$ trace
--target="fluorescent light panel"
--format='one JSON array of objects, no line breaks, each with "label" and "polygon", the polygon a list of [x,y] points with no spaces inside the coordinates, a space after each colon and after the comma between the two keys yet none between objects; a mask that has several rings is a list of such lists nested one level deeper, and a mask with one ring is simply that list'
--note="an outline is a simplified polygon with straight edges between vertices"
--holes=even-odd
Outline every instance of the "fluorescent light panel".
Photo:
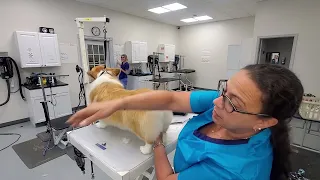
[{"label": "fluorescent light panel", "polygon": [[166,12],[179,10],[187,8],[187,7],[181,4],[177,3],[173,3],[173,4],[166,5],[164,6],[151,9],[147,10],[149,11],[157,14],[167,13]]},{"label": "fluorescent light panel", "polygon": [[180,21],[188,23],[192,22],[201,21],[213,19],[212,17],[208,16],[204,15],[206,16],[201,16],[197,17],[184,19],[180,20]]},{"label": "fluorescent light panel", "polygon": [[200,21],[214,19],[212,17],[208,16],[204,15],[206,16],[204,16],[195,17],[193,18]]},{"label": "fluorescent light panel", "polygon": [[177,3],[172,3],[174,4],[165,5],[167,6],[162,6],[163,8],[168,9],[171,11],[174,11],[183,9],[187,8],[187,7],[181,4]]},{"label": "fluorescent light panel", "polygon": [[180,20],[187,23],[199,21],[193,18],[188,18],[186,19],[185,19]]},{"label": "fluorescent light panel", "polygon": [[158,14],[160,14],[165,13],[170,11],[170,10],[160,7],[156,7],[158,8],[149,9],[148,11]]}]

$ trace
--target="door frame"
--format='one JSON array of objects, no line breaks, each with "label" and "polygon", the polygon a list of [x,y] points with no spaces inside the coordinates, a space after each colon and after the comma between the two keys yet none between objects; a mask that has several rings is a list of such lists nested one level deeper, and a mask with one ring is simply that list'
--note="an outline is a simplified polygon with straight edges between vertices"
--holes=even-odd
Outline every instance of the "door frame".
[{"label": "door frame", "polygon": [[293,37],[294,39],[292,49],[290,62],[289,67],[290,70],[293,70],[293,67],[295,58],[297,43],[299,34],[284,34],[282,35],[277,35],[261,36],[257,36],[256,49],[254,59],[254,63],[258,64],[259,63],[261,48],[261,43],[263,39],[278,38],[284,38]]}]

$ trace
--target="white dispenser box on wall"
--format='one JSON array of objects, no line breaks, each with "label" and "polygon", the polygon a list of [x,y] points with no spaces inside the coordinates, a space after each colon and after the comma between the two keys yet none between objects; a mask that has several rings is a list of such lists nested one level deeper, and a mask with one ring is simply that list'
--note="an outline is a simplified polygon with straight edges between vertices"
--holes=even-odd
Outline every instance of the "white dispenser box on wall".
[{"label": "white dispenser box on wall", "polygon": [[171,44],[159,44],[158,47],[158,53],[163,53],[159,55],[159,62],[173,62],[175,59],[175,45]]},{"label": "white dispenser box on wall", "polygon": [[124,50],[126,55],[127,55],[129,63],[145,63],[147,62],[148,52],[147,42],[135,41],[127,41],[125,44]]}]

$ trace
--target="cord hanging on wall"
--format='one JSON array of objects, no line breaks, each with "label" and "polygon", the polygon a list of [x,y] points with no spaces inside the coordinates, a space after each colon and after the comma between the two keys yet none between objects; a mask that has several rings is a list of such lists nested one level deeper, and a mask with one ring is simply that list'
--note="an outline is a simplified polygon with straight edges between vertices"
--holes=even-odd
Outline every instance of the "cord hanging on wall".
[{"label": "cord hanging on wall", "polygon": [[11,64],[14,64],[17,74],[19,82],[19,87],[21,98],[24,100],[26,100],[23,94],[21,86],[22,86],[21,80],[20,73],[17,63],[10,57],[0,57],[0,70],[1,78],[5,80],[7,85],[7,98],[5,102],[0,104],[0,106],[2,106],[8,103],[10,99],[11,92],[10,88],[10,84],[9,79],[13,78],[14,74],[13,69],[13,65]]}]

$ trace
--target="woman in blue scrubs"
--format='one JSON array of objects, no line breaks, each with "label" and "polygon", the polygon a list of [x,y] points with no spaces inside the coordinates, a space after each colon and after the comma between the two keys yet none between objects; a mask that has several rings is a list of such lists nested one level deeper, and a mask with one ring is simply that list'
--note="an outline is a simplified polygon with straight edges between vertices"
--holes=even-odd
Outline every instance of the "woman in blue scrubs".
[{"label": "woman in blue scrubs", "polygon": [[120,67],[121,71],[119,75],[119,79],[122,84],[123,84],[125,90],[127,88],[127,84],[129,71],[130,66],[128,62],[127,56],[126,54],[122,54],[121,57],[121,64],[119,61],[118,64]]},{"label": "woman in blue scrubs", "polygon": [[218,91],[171,92],[167,91],[155,91],[106,102],[92,104],[72,116],[68,121],[74,126],[84,126],[110,115],[118,110],[142,109],[147,110],[170,110],[180,112],[194,112],[201,113],[188,122],[180,133],[174,159],[174,170],[172,169],[167,157],[160,135],[154,145],[155,165],[157,180],[218,179],[234,179],[249,180],[286,179],[291,169],[289,159],[290,149],[288,129],[288,121],[298,109],[303,97],[303,88],[300,81],[294,73],[287,69],[279,66],[264,64],[266,65],[250,65],[241,70],[225,83],[222,83]]}]

